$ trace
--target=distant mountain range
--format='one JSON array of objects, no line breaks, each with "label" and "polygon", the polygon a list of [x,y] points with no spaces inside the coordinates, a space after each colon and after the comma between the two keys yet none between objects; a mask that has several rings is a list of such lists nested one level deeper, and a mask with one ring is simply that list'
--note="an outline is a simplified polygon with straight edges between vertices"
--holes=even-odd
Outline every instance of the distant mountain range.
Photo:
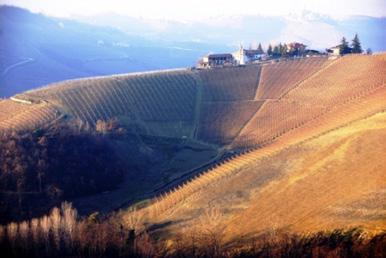
[{"label": "distant mountain range", "polygon": [[357,16],[338,21],[328,17],[309,12],[283,17],[245,16],[213,18],[198,22],[187,22],[163,20],[153,20],[121,16],[114,14],[103,14],[92,17],[73,17],[69,19],[55,18],[33,13],[21,8],[0,5],[0,77],[0,97],[4,97],[49,83],[72,78],[140,71],[193,66],[199,57],[209,52],[228,52],[234,50],[241,42],[247,47],[262,42],[265,47],[270,42],[302,41],[310,47],[322,50],[327,47],[338,44],[343,35],[350,39],[358,32],[364,48],[370,47],[375,51],[386,50],[386,18],[377,18]]},{"label": "distant mountain range", "polygon": [[219,44],[213,45],[196,42],[161,42],[157,40],[149,40],[138,35],[129,35],[115,28],[92,25],[72,20],[55,18],[32,13],[24,9],[6,6],[0,6],[0,97],[6,97],[30,89],[53,82],[73,78],[131,72],[193,66],[199,57],[210,51],[220,51],[226,49]]},{"label": "distant mountain range", "polygon": [[250,44],[255,45],[260,42],[265,46],[269,43],[300,41],[308,45],[309,47],[321,50],[338,44],[344,35],[348,40],[352,39],[355,33],[358,33],[365,49],[369,47],[376,51],[386,50],[386,17],[380,18],[365,16],[353,16],[338,20],[330,17],[309,11],[304,11],[297,14],[291,14],[283,17],[273,16],[247,16],[215,17],[200,21],[180,22],[182,21],[148,19],[128,17],[110,13],[84,17],[74,17],[74,19],[96,25],[107,25],[125,32],[130,35],[140,35],[150,40],[182,41],[181,40],[216,44],[220,43],[232,47],[237,47],[241,42],[248,47]]}]

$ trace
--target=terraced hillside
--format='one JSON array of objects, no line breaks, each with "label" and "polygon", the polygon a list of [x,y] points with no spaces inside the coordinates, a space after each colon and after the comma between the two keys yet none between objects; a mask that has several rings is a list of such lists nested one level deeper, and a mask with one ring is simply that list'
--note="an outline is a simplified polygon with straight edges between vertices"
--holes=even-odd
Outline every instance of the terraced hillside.
[{"label": "terraced hillside", "polygon": [[[192,129],[197,94],[199,85],[196,81],[192,72],[186,71],[175,71],[135,74],[97,78],[92,78],[62,82],[48,87],[18,95],[17,98],[28,100],[33,102],[43,100],[51,103],[61,108],[74,117],[94,126],[98,120],[106,121],[115,117],[123,117],[123,122],[130,126],[135,125],[136,128],[140,128],[140,133],[146,134],[150,132],[156,135],[164,135],[166,130],[166,136],[181,136],[180,134],[189,134]],[[166,123],[165,131],[158,128],[164,128]]]},{"label": "terraced hillside", "polygon": [[308,122],[323,114],[337,105],[347,102],[364,95],[370,94],[379,87],[384,87],[386,79],[386,63],[383,55],[365,56],[357,56],[353,55],[342,58],[323,68],[292,88],[284,95],[280,99],[267,101],[263,106],[243,129],[233,144],[241,148],[260,145],[275,138]]},{"label": "terraced hillside", "polygon": [[[107,120],[118,117],[122,123],[138,134],[177,138],[187,137],[221,145],[229,145],[233,148],[242,149],[261,145],[290,130],[317,117],[332,106],[362,94],[384,83],[384,55],[350,56],[331,61],[324,57],[315,57],[267,64],[207,70],[176,70],[83,79],[63,82],[14,96],[18,99],[30,101],[37,104],[42,113],[28,118],[19,115],[3,121],[2,131],[6,128],[15,130],[29,127],[22,124],[40,126],[57,115],[59,111],[94,127],[98,120]],[[23,103],[18,103],[17,106],[26,107]]]},{"label": "terraced hillside", "polygon": [[48,124],[53,121],[60,116],[59,112],[54,106],[47,103],[33,104],[21,103],[7,99],[0,101],[0,132],[25,131],[37,129],[42,127]]},{"label": "terraced hillside", "polygon": [[201,119],[198,130],[198,138],[204,141],[217,143],[220,144],[229,144],[238,134],[243,127],[258,110],[264,102],[262,101],[233,101],[229,102],[203,102]]},{"label": "terraced hillside", "polygon": [[[343,67],[350,73],[338,73],[346,79],[331,80],[329,84],[320,84],[319,91],[325,91],[325,100],[330,106],[321,109],[316,106],[315,114],[312,105],[323,100],[323,94],[315,101],[310,101],[308,106],[300,105],[292,110],[283,108],[270,113],[272,118],[280,114],[276,121],[286,120],[285,114],[299,123],[292,126],[287,130],[281,132],[254,149],[221,162],[180,186],[157,198],[147,207],[139,211],[147,224],[170,225],[156,231],[171,241],[180,234],[187,234],[201,230],[202,225],[215,225],[216,232],[223,241],[232,241],[242,237],[252,236],[270,232],[289,232],[306,233],[337,228],[360,227],[374,233],[386,230],[384,203],[386,199],[384,192],[386,179],[385,174],[385,162],[378,158],[385,153],[386,127],[386,86],[384,82],[386,65],[384,56],[379,55],[374,57],[354,56],[346,57],[336,62],[337,67]],[[327,68],[297,87],[279,102],[295,105],[290,96],[299,90],[307,92],[308,84],[313,92],[317,86],[311,82],[323,75],[336,76],[333,69]],[[338,83],[351,82],[351,79],[359,83],[338,87]],[[369,72],[372,76],[368,78],[363,71]],[[270,105],[275,106],[275,101],[265,103]],[[302,113],[307,118],[298,120]],[[363,67],[355,63],[363,61]],[[340,101],[335,101],[337,95],[341,97]],[[256,113],[263,112],[264,106]],[[344,89],[349,87],[351,94]],[[132,216],[130,212],[125,216]],[[283,127],[288,126],[283,122]]]},{"label": "terraced hillside", "polygon": [[232,67],[209,70],[205,70],[199,71],[199,75],[203,84],[203,101],[225,101],[246,100],[250,100],[254,99],[255,93],[259,84],[260,73],[261,71],[261,66],[257,65],[248,65],[250,66]]},{"label": "terraced hillside", "polygon": [[314,73],[318,71],[332,62],[325,57],[312,57],[305,60],[301,59],[294,60],[274,63],[274,64],[263,65],[261,73],[260,83],[258,89],[256,93],[256,99],[276,99],[296,85],[306,79]]},{"label": "terraced hillside", "polygon": [[[94,128],[98,121],[116,118],[127,128],[133,130],[140,154],[150,153],[149,146],[158,139],[160,153],[171,160],[157,168],[158,173],[141,175],[148,189],[133,181],[133,188],[121,188],[120,191],[97,195],[77,202],[94,209],[99,204],[110,203],[109,209],[124,207],[121,200],[117,204],[108,198],[122,198],[133,189],[137,192],[139,210],[122,212],[123,222],[130,221],[133,216],[139,217],[145,227],[165,240],[198,228],[194,225],[210,225],[215,221],[217,231],[225,242],[269,232],[307,232],[351,226],[361,226],[371,232],[386,230],[385,193],[385,162],[381,158],[386,151],[386,55],[351,55],[331,61],[324,58],[312,58],[268,64],[205,70],[181,70],[123,75],[68,81],[15,96],[13,100],[0,101],[0,130],[26,130],[28,125],[37,128],[60,118],[66,121],[76,119]],[[124,200],[125,205],[135,202],[129,198]],[[125,155],[124,146],[120,146],[120,154]]]},{"label": "terraced hillside", "polygon": [[[269,232],[276,234],[283,232],[307,233],[316,231],[359,226],[371,232],[378,232],[386,229],[384,203],[386,199],[384,190],[386,186],[385,167],[383,160],[375,158],[385,152],[386,126],[386,104],[377,103],[372,108],[358,102],[348,106],[346,112],[331,113],[322,120],[312,125],[313,129],[305,128],[299,134],[294,133],[279,143],[245,154],[223,163],[159,199],[143,211],[147,217],[146,223],[162,224],[168,221],[174,222],[161,230],[169,233],[164,236],[172,239],[180,233],[186,234],[200,230],[200,225],[216,225],[216,232],[223,241],[231,241],[243,237],[257,235]],[[367,99],[382,102],[386,95],[384,89],[381,94]],[[356,111],[360,113],[346,120],[345,113]],[[343,126],[333,127],[343,122]]]}]

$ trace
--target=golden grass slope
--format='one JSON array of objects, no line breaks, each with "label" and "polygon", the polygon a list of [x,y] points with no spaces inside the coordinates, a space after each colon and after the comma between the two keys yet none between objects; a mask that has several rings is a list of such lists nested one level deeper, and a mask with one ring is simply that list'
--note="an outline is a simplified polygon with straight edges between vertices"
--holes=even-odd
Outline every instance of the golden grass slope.
[{"label": "golden grass slope", "polygon": [[21,103],[11,100],[8,99],[0,101],[0,132],[20,131],[24,131],[33,130],[41,127],[51,122],[60,116],[60,114],[58,110],[54,108],[54,106],[47,103],[29,104]]},{"label": "golden grass slope", "polygon": [[[327,102],[331,103],[326,109],[309,119],[300,123],[277,135],[258,149],[233,158],[218,165],[167,194],[156,199],[154,203],[142,211],[148,223],[160,224],[171,223],[165,230],[173,234],[199,223],[207,216],[207,210],[214,207],[221,210],[222,215],[220,220],[227,233],[228,237],[248,235],[268,230],[313,231],[346,226],[363,226],[370,230],[384,229],[384,212],[382,204],[385,200],[383,193],[385,186],[385,173],[386,165],[381,157],[385,152],[384,146],[386,139],[385,135],[386,87],[382,79],[386,74],[378,73],[377,77],[369,78],[362,74],[361,83],[352,88],[352,95],[345,91],[340,101],[329,102],[334,98],[326,88],[320,89],[325,91]],[[351,213],[371,215],[368,220],[350,217]],[[339,215],[328,213],[325,207],[335,207]],[[373,201],[372,210],[368,210],[360,205]],[[295,190],[289,190],[289,195],[279,189],[286,187],[291,188],[296,186]],[[366,85],[374,80],[381,84]],[[385,68],[381,61],[378,72]],[[261,201],[266,200],[259,206],[253,205]],[[266,190],[267,194],[260,198]],[[350,179],[350,173],[355,176]],[[340,92],[332,90],[332,93]],[[303,114],[298,112],[299,117]]]},{"label": "golden grass slope", "polygon": [[259,83],[261,69],[261,65],[252,64],[252,65],[233,67],[215,68],[213,69],[199,70],[198,74],[203,84],[203,101],[225,101],[248,100],[253,100]]},{"label": "golden grass slope", "polygon": [[106,120],[115,116],[124,115],[134,119],[133,116],[146,121],[188,121],[192,120],[196,90],[197,86],[192,72],[185,70],[183,71],[176,71],[153,73],[132,74],[103,77],[90,78],[70,81],[65,81],[52,86],[28,92],[19,96],[20,98],[33,99],[43,99],[61,106],[76,117],[93,124],[99,119]]},{"label": "golden grass slope", "polygon": [[[140,134],[181,138],[187,136],[221,144],[231,144],[231,148],[243,149],[263,145],[327,112],[331,107],[365,94],[385,84],[386,76],[386,66],[385,55],[364,56],[359,54],[345,57],[331,62],[323,58],[311,58],[265,65],[255,65],[198,71],[188,69],[90,78],[60,82],[47,87],[18,94],[16,98],[31,101],[35,105],[23,105],[23,109],[32,107],[30,116],[26,109],[19,114],[6,119],[0,116],[2,127],[14,130],[25,128],[24,124],[33,124],[32,127],[44,125],[44,121],[50,121],[56,112],[48,112],[52,107],[93,127],[98,120],[108,120],[117,116],[126,124]],[[267,94],[275,100],[257,100],[258,105],[246,105],[242,103],[252,101],[258,92],[258,96]],[[41,112],[39,117],[31,115],[36,106]],[[3,113],[16,114],[8,111],[6,105],[0,105]]]},{"label": "golden grass slope", "polygon": [[289,90],[277,100],[268,100],[249,122],[241,131],[238,137],[233,144],[236,147],[244,146],[245,147],[260,145],[277,137],[322,115],[333,107],[360,97],[370,93],[380,87],[384,87],[386,80],[386,63],[384,55],[365,56],[363,55],[352,55],[343,57],[330,64],[292,88],[289,86]]},{"label": "golden grass slope", "polygon": [[226,240],[250,236],[269,231],[307,232],[356,226],[361,226],[370,231],[386,230],[386,210],[384,206],[386,199],[386,164],[382,158],[386,150],[386,104],[384,109],[368,117],[352,122],[347,125],[290,145],[278,146],[257,151],[252,159],[252,152],[244,155],[244,162],[240,158],[219,167],[228,167],[231,172],[210,182],[174,205],[162,213],[150,218],[147,222],[159,224],[168,222],[172,225],[163,230],[172,235],[191,229],[208,219],[208,210],[218,209],[221,214],[218,222]]},{"label": "golden grass slope", "polygon": [[218,102],[203,102],[201,105],[201,119],[199,123],[198,134],[198,138],[201,140],[221,144],[226,144],[231,143],[233,139],[237,136],[239,132],[243,127],[251,118],[265,101],[232,101],[222,102],[216,101]]},{"label": "golden grass slope", "polygon": [[294,86],[332,62],[326,57],[311,57],[309,58],[305,58],[294,60],[278,62],[276,63],[263,65],[258,88],[256,92],[255,99],[277,99],[284,93]]},{"label": "golden grass slope", "polygon": [[[282,168],[275,173],[277,178],[257,189],[250,196],[246,209],[233,217],[230,222],[227,230],[229,234],[241,235],[247,232],[257,232],[272,228],[306,232],[354,226],[362,226],[369,230],[386,230],[386,210],[384,204],[386,200],[386,164],[382,157],[386,152],[386,113],[380,113],[370,118],[359,121],[350,126],[342,128],[324,135],[309,142],[294,146],[272,157],[267,161],[272,164],[267,169],[281,164]],[[257,170],[261,170],[260,166],[256,166]],[[283,166],[283,162],[288,163]]]}]

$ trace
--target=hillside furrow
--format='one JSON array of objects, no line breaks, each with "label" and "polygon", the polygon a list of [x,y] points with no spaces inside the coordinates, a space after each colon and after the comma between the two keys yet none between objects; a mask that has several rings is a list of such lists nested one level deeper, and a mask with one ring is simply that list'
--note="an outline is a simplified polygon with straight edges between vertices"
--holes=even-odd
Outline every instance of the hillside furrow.
[{"label": "hillside furrow", "polygon": [[[285,148],[297,144],[313,139],[333,130],[335,130],[354,122],[368,117],[380,112],[385,112],[386,106],[382,101],[386,96],[386,87],[383,85],[374,91],[332,108],[327,112],[313,120],[313,122],[303,125],[287,134],[287,137],[277,137],[275,141],[261,148],[241,154],[230,159],[230,160],[211,169],[184,185],[189,185],[189,190],[185,190],[185,186],[175,188],[160,197],[155,198],[152,205],[142,211],[146,214],[155,214],[159,215],[165,212],[172,207],[185,199],[191,194],[208,185],[225,177],[232,175],[252,163],[261,158],[269,156]],[[332,125],[326,122],[335,117],[339,119]],[[366,102],[371,99],[371,103],[378,103],[373,106],[368,106]],[[193,184],[194,180],[200,180],[204,183]],[[351,113],[351,117],[346,115]]]}]

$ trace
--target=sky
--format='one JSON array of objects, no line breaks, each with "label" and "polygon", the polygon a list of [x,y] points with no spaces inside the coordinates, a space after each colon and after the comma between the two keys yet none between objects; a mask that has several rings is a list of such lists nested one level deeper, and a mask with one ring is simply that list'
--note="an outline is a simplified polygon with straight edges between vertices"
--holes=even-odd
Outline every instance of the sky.
[{"label": "sky", "polygon": [[386,16],[386,0],[298,0],[294,1],[290,0],[239,0],[235,1],[227,0],[125,0],[110,0],[106,1],[94,0],[0,0],[0,4],[6,4],[24,7],[32,11],[60,17],[83,16],[88,16],[106,13],[115,13],[128,16],[159,19],[180,20],[204,20],[208,18],[226,16],[253,15],[278,16],[300,13],[305,10],[326,15],[337,19],[344,18],[351,15],[363,15],[377,17]]}]

